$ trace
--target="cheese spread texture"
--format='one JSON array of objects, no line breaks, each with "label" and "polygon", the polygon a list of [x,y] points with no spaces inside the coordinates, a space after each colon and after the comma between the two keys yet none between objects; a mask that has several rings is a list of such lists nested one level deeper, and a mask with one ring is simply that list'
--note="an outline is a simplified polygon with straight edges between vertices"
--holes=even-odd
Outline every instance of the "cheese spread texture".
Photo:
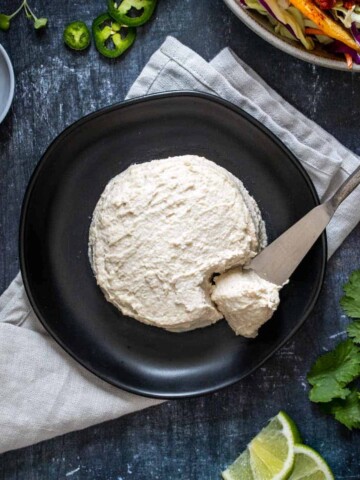
[{"label": "cheese spread texture", "polygon": [[270,319],[280,303],[279,292],[281,287],[261,278],[253,270],[244,270],[239,267],[230,270],[215,278],[215,286],[212,295],[212,299],[223,314],[230,326],[236,334],[246,337],[253,338],[257,336],[258,330],[266,321]]},{"label": "cheese spread texture", "polygon": [[[240,181],[225,169],[204,158],[188,155],[133,165],[110,181],[106,187],[94,211],[89,238],[89,255],[96,279],[106,298],[125,314],[145,323],[178,332],[204,327],[217,321],[232,309],[229,301],[221,301],[214,303],[222,294],[220,275],[214,288],[212,278],[215,273],[222,274],[232,267],[244,265],[266,245],[266,232],[258,206]],[[243,334],[249,330],[236,327],[235,332]]]}]

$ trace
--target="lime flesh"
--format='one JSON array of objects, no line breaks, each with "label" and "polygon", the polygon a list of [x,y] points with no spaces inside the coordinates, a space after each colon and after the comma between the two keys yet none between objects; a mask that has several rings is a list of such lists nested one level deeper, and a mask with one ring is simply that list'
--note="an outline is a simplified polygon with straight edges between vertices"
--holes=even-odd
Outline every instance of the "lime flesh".
[{"label": "lime flesh", "polygon": [[329,467],[325,461],[316,451],[309,447],[301,444],[297,444],[294,446],[295,458],[294,468],[289,480],[334,480],[334,477]]},{"label": "lime flesh", "polygon": [[270,422],[250,443],[247,448],[229,468],[222,473],[224,480],[284,480],[288,478],[292,470],[294,463],[294,444],[300,441],[300,437],[297,429],[295,425],[292,421],[283,411],[276,416]]},{"label": "lime flesh", "polygon": [[253,476],[250,464],[250,454],[247,448],[236,460],[229,468],[222,473],[223,480],[235,480],[239,479],[244,480],[254,480],[255,477]]}]

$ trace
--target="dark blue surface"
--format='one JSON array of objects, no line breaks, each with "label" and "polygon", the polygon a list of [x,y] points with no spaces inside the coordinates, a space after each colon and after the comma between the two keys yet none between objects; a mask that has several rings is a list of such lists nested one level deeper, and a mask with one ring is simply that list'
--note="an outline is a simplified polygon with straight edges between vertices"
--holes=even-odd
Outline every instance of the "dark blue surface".
[{"label": "dark blue surface", "polygon": [[[33,0],[31,4],[38,13],[49,15],[50,29],[38,36],[23,16],[17,19],[9,33],[0,32],[0,41],[12,57],[17,80],[15,101],[8,117],[0,128],[0,291],[4,290],[18,271],[17,232],[21,201],[31,172],[50,141],[68,125],[85,114],[122,99],[150,56],[170,33],[208,59],[226,46],[230,46],[274,88],[301,111],[322,125],[348,147],[360,154],[358,127],[360,76],[345,72],[330,71],[304,63],[279,52],[254,35],[231,14],[220,0],[161,0],[154,20],[139,31],[138,38],[132,49],[120,60],[113,62],[99,57],[93,48],[87,53],[73,53],[62,45],[61,36],[65,24],[75,19],[89,21],[103,9],[104,1],[69,1],[56,2]],[[230,463],[271,416],[283,408],[297,421],[304,439],[325,456],[334,471],[336,479],[360,479],[360,433],[349,431],[321,413],[307,398],[306,372],[319,354],[333,347],[344,335],[344,329],[348,321],[338,306],[342,284],[352,270],[360,266],[359,244],[360,228],[357,228],[330,262],[322,295],[311,317],[296,336],[262,368],[245,380],[232,387],[210,396],[184,401],[175,401],[111,422],[0,456],[0,479],[38,480],[42,479],[187,480],[217,479],[219,471]],[[14,9],[14,0],[1,1],[0,10],[8,12]]]}]

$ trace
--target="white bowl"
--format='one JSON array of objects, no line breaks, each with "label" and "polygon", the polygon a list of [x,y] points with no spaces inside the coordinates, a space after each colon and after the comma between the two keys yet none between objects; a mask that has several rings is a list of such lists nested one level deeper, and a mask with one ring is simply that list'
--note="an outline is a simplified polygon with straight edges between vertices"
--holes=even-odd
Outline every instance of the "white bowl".
[{"label": "white bowl", "polygon": [[2,45],[0,43],[0,123],[3,121],[9,110],[13,99],[14,93],[15,84],[14,73],[12,65],[9,57]]},{"label": "white bowl", "polygon": [[319,47],[312,51],[308,51],[302,46],[300,42],[290,40],[275,33],[270,23],[267,18],[259,14],[255,11],[241,7],[240,0],[223,0],[227,5],[240,20],[262,38],[275,47],[299,59],[324,67],[339,70],[360,72],[360,65],[353,65],[352,70],[349,70],[346,63],[342,58],[330,53]]}]

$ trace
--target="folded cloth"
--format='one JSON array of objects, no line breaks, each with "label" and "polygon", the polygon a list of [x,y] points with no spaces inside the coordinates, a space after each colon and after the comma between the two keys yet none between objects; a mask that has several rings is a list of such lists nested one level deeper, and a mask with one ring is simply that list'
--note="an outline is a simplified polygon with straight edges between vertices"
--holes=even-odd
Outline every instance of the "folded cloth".
[{"label": "folded cloth", "polygon": [[[359,164],[359,157],[345,147],[332,136],[314,122],[308,119],[288,103],[264,82],[252,69],[243,62],[228,48],[224,49],[209,63],[184,46],[174,38],[168,37],[166,41],[152,57],[130,90],[128,98],[165,91],[190,89],[218,95],[242,108],[270,130],[295,154],[309,174],[320,197],[325,200]],[[358,188],[338,210],[327,230],[329,258],[360,220],[360,211],[358,207],[360,198],[360,190]]]},{"label": "folded cloth", "polygon": [[[157,400],[143,398],[117,389],[100,380],[80,366],[61,349],[47,334],[37,319],[29,303],[19,274],[0,299],[0,452],[26,446],[52,437],[83,428],[159,403]],[[291,106],[266,84],[229,49],[223,50],[209,63],[170,36],[149,61],[129,92],[128,98],[170,90],[196,90],[218,95],[241,107],[256,118],[278,136],[298,158],[309,173],[320,196],[325,198],[340,184],[359,163],[358,157],[343,146],[330,135]],[[345,203],[328,228],[329,254],[333,253],[360,219],[360,191],[356,191]]]}]

